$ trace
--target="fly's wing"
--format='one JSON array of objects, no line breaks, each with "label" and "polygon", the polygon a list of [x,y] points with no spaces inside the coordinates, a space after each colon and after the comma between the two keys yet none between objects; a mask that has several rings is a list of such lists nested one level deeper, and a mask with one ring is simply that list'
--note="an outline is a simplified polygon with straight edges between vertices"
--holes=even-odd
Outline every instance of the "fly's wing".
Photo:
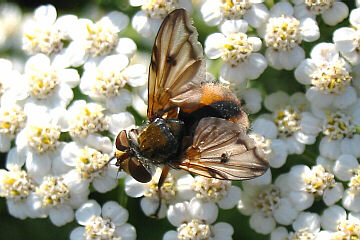
[{"label": "fly's wing", "polygon": [[254,141],[247,135],[245,130],[235,123],[219,118],[208,117],[201,120],[196,128],[192,146],[187,149],[184,158],[178,163],[173,166],[193,173],[207,177],[211,177],[226,180],[244,180],[257,177],[265,173],[269,166],[262,150],[257,148]]},{"label": "fly's wing", "polygon": [[149,70],[148,89],[148,107],[147,116],[150,121],[157,117],[172,118],[177,118],[178,110],[178,106],[170,100],[193,89],[199,88],[200,84],[205,80],[205,69],[201,45],[197,39],[198,34],[189,17],[184,9],[177,9],[170,13],[164,20],[155,39]]}]

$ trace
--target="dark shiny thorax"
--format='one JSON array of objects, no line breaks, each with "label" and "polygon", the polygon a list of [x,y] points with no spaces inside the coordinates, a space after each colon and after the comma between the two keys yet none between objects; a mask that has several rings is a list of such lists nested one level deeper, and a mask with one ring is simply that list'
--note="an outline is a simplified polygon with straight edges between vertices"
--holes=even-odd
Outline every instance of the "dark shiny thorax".
[{"label": "dark shiny thorax", "polygon": [[140,133],[138,137],[139,150],[142,156],[148,159],[151,159],[152,162],[161,164],[169,162],[172,157],[175,157],[178,152],[181,145],[184,129],[184,122],[180,120],[176,119],[168,119],[156,118],[153,122],[149,123]]}]

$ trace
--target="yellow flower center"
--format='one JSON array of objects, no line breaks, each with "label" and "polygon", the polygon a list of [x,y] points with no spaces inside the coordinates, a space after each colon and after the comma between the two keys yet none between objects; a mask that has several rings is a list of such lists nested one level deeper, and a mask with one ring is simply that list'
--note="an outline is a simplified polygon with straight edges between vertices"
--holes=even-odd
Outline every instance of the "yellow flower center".
[{"label": "yellow flower center", "polygon": [[301,112],[294,107],[289,105],[280,110],[278,110],[275,114],[274,120],[273,120],[278,129],[278,134],[282,137],[289,137],[293,135],[296,131],[300,130]]},{"label": "yellow flower center", "polygon": [[348,137],[350,138],[355,134],[356,130],[356,126],[354,126],[353,121],[353,117],[349,115],[339,111],[337,112],[328,112],[327,116],[326,121],[323,127],[323,133],[328,136],[333,140],[337,140],[342,139]]},{"label": "yellow flower center", "polygon": [[30,95],[38,99],[44,99],[53,94],[56,86],[59,84],[59,79],[56,71],[52,69],[47,71],[40,71],[36,69],[35,69],[30,72],[28,80],[28,84],[30,91]]},{"label": "yellow flower center", "polygon": [[300,21],[295,18],[291,16],[286,16],[282,15],[284,16],[270,18],[268,23],[266,27],[266,31],[265,40],[267,46],[275,50],[283,51],[287,51],[292,49],[302,42],[302,38],[300,32]]},{"label": "yellow flower center", "polygon": [[177,238],[180,240],[210,240],[212,235],[212,234],[210,226],[202,221],[195,219],[194,219],[189,222],[181,224],[178,228],[177,230],[178,234]]},{"label": "yellow flower center", "polygon": [[249,39],[245,33],[238,32],[240,33],[231,33],[227,38],[223,44],[222,47],[223,52],[222,59],[232,65],[235,66],[244,61],[252,54],[253,50],[253,44],[247,40]]},{"label": "yellow flower center", "polygon": [[120,72],[105,72],[98,69],[96,73],[96,81],[93,87],[93,91],[96,93],[105,97],[119,96],[120,95],[120,91],[125,85],[127,81],[127,77],[122,73]]},{"label": "yellow flower center", "polygon": [[230,19],[240,19],[244,16],[243,15],[247,13],[250,8],[251,8],[252,4],[250,1],[251,0],[222,0],[222,3],[220,7],[220,11],[224,14],[225,18]]},{"label": "yellow flower center", "polygon": [[45,126],[40,126],[32,125],[27,128],[27,135],[28,143],[29,147],[38,153],[42,153],[55,150],[58,144],[58,140],[60,136],[60,131],[59,127],[57,127],[49,125]]},{"label": "yellow flower center", "polygon": [[142,9],[150,18],[161,19],[165,18],[168,14],[177,8],[178,8],[178,0],[147,0],[145,4],[142,5]]},{"label": "yellow flower center", "polygon": [[93,57],[100,56],[108,55],[114,50],[118,43],[119,38],[118,35],[118,30],[113,24],[106,21],[100,21],[96,23],[90,23],[86,25],[87,30],[87,34],[86,41],[88,44],[85,50],[93,56]]},{"label": "yellow flower center", "polygon": [[335,62],[325,62],[319,66],[318,66],[316,71],[310,76],[312,78],[311,82],[315,87],[321,91],[326,94],[334,94],[338,95],[342,93],[349,85],[352,78],[347,70],[345,66],[345,62],[342,58]]},{"label": "yellow flower center", "polygon": [[305,0],[305,3],[307,7],[312,13],[316,15],[321,14],[332,7],[335,1],[333,0]]},{"label": "yellow flower center", "polygon": [[110,120],[108,116],[107,116],[102,112],[105,110],[101,105],[93,103],[94,104],[87,104],[81,108],[79,112],[75,114],[74,118],[71,121],[70,131],[70,135],[74,137],[86,137],[90,133],[100,132],[108,129]]}]

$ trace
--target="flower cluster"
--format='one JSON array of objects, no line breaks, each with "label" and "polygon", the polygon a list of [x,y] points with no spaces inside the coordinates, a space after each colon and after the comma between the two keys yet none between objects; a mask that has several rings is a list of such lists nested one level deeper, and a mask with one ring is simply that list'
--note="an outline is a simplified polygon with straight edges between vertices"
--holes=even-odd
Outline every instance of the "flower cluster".
[{"label": "flower cluster", "polygon": [[[0,152],[6,157],[0,170],[0,197],[5,201],[10,215],[17,218],[47,218],[57,227],[76,221],[81,225],[70,232],[70,239],[134,239],[143,234],[141,227],[132,222],[132,209],[128,208],[127,197],[139,198],[139,207],[145,215],[166,219],[173,227],[162,233],[154,231],[154,239],[174,240],[201,240],[242,239],[246,230],[253,239],[269,239],[273,240],[296,239],[332,240],[360,239],[360,1],[319,0],[264,1],[260,0],[130,0],[121,11],[88,13],[59,15],[57,9],[51,5],[38,6],[32,13],[24,13],[16,4],[4,3],[0,4],[0,51],[5,58],[0,58]],[[203,45],[207,66],[207,80],[230,88],[239,98],[244,110],[252,121],[248,134],[264,153],[271,167],[263,176],[248,181],[236,182],[198,176],[180,170],[170,169],[160,189],[161,165],[154,168],[152,180],[147,183],[141,183],[117,168],[114,161],[114,140],[120,131],[132,129],[144,121],[147,113],[147,83],[151,46],[162,21],[169,13],[183,7],[193,18]],[[251,229],[238,225],[237,218],[248,221]],[[124,194],[112,194],[115,190]],[[111,197],[121,195],[121,199]]]}]

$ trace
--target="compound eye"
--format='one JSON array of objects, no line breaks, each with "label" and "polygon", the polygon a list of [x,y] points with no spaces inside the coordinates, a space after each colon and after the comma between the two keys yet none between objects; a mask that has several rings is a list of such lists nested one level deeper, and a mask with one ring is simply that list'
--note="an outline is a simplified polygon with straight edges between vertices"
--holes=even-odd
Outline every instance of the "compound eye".
[{"label": "compound eye", "polygon": [[126,130],[124,130],[120,132],[116,138],[115,143],[117,149],[121,151],[124,151],[129,148],[129,144],[127,136]]},{"label": "compound eye", "polygon": [[141,162],[140,162],[135,158],[131,158],[128,162],[128,169],[132,177],[139,182],[144,183],[151,181],[152,177],[151,173],[143,166]]}]

